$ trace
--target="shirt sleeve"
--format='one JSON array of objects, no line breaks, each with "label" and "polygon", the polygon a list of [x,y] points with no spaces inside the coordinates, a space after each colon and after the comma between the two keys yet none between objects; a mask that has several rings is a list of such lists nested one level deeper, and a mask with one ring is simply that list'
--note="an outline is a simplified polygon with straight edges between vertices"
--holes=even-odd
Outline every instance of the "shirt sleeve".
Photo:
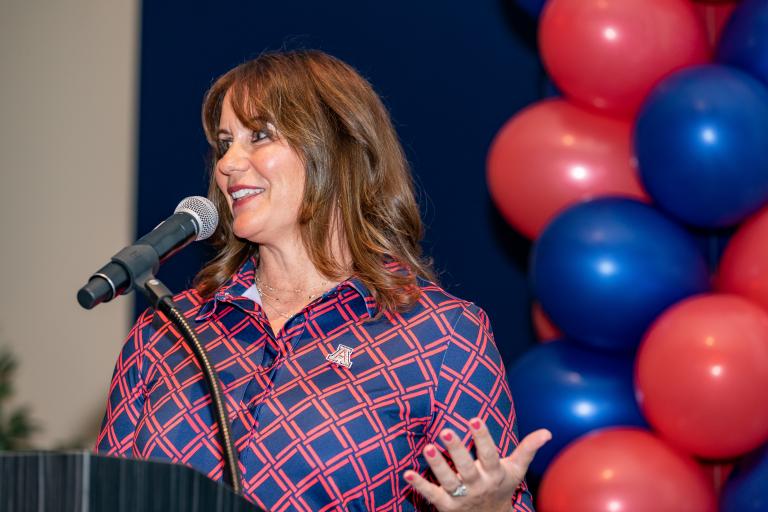
[{"label": "shirt sleeve", "polygon": [[96,442],[95,451],[106,455],[129,456],[133,455],[136,428],[141,418],[146,394],[146,389],[142,375],[142,365],[144,341],[152,319],[151,311],[147,310],[140,317],[127,336],[116,364],[110,386],[105,415]]},{"label": "shirt sleeve", "polygon": [[[445,427],[454,430],[474,454],[474,447],[468,425],[470,418],[478,417],[484,420],[497,446],[501,457],[509,456],[519,443],[516,418],[510,389],[506,377],[505,367],[495,342],[487,314],[475,304],[469,304],[461,311],[453,326],[452,338],[445,352],[438,376],[432,421],[426,433],[426,442],[434,444],[442,449],[442,445],[437,436]],[[512,510],[522,512],[534,512],[532,497],[524,480],[520,489],[512,498]],[[426,462],[420,457],[426,469]]]}]

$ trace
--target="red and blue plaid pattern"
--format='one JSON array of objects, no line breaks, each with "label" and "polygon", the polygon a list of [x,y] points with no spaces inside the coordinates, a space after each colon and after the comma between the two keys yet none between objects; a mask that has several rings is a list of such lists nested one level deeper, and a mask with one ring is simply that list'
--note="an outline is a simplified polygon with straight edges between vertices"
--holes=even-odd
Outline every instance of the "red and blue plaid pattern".
[{"label": "red and blue plaid pattern", "polygon": [[[254,282],[254,260],[250,260],[207,302],[191,289],[174,298],[186,317],[192,320],[221,380],[247,498],[269,511],[404,511],[432,509],[401,477],[409,467],[425,474],[429,468],[420,452],[427,443],[437,443],[438,432],[449,426],[471,443],[466,421],[475,416],[485,419],[502,455],[509,455],[518,443],[513,405],[502,362],[483,309],[451,296],[434,284],[421,282],[421,299],[408,313],[388,313],[372,322],[378,307],[367,288],[355,278],[346,281],[305,307],[274,337],[262,307],[242,295]],[[97,452],[113,455],[163,459],[192,466],[215,480],[223,478],[223,458],[208,394],[199,366],[178,332],[163,315],[146,310],[131,330],[116,365],[104,420],[97,442]],[[350,368],[325,359],[341,345],[351,348]],[[533,511],[530,494],[525,488],[514,497],[514,511]]]}]

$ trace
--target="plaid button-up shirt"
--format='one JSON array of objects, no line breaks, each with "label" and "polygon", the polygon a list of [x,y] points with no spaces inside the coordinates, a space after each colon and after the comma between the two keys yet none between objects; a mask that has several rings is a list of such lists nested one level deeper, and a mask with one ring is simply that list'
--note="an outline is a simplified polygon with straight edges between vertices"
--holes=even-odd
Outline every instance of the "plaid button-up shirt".
[{"label": "plaid button-up shirt", "polygon": [[[483,309],[452,296],[434,284],[420,281],[421,299],[407,313],[387,312],[373,321],[378,306],[368,290],[358,279],[349,279],[306,306],[275,335],[261,306],[243,294],[254,285],[254,260],[250,260],[209,301],[190,289],[174,298],[203,343],[221,381],[247,498],[269,511],[362,511],[427,510],[431,509],[404,480],[401,474],[410,468],[425,474],[429,469],[421,452],[427,443],[439,444],[437,434],[448,426],[471,444],[467,421],[476,416],[485,420],[502,456],[509,455],[518,443],[513,405],[502,362]],[[111,455],[163,459],[188,465],[217,480],[223,477],[223,457],[211,408],[211,400],[200,369],[189,348],[165,316],[148,310],[139,317],[119,355],[110,389],[106,413],[96,447],[98,452]],[[525,486],[512,500],[515,511],[532,511],[531,497]]]}]

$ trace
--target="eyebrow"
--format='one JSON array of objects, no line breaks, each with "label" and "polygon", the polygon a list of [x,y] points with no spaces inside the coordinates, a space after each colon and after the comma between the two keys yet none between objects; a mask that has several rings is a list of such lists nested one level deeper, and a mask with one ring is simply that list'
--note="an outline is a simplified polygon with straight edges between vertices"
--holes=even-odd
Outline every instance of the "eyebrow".
[{"label": "eyebrow", "polygon": [[[260,123],[268,127],[274,129],[274,125],[266,118],[262,116],[256,116],[252,118],[252,122]],[[219,128],[216,133],[217,137],[221,135],[232,135],[228,130],[223,128]]]}]

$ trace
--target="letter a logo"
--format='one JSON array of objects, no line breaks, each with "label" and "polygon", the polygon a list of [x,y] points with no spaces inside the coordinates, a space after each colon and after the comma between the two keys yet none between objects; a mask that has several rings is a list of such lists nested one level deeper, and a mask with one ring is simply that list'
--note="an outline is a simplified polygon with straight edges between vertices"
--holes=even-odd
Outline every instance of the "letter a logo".
[{"label": "letter a logo", "polygon": [[333,353],[326,356],[326,359],[329,361],[348,368],[352,366],[351,356],[353,349],[347,346],[340,344]]}]

